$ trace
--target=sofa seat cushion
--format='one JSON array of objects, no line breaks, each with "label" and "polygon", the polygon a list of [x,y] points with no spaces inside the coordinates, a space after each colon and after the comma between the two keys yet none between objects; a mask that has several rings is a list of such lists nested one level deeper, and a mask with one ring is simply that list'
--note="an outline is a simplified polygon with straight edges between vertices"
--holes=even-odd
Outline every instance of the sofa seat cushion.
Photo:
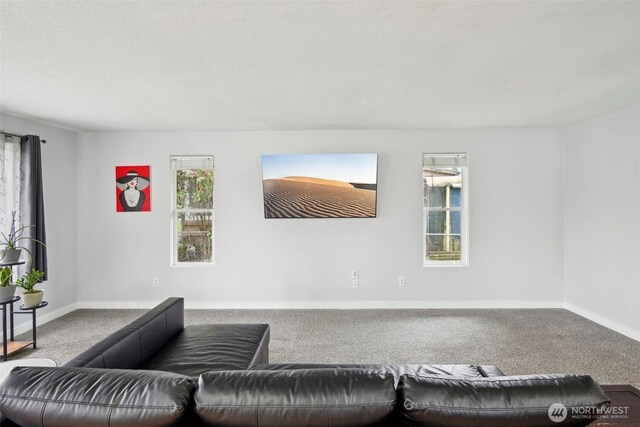
[{"label": "sofa seat cushion", "polygon": [[140,369],[168,371],[196,378],[204,372],[219,370],[247,369],[258,363],[268,361],[269,326],[265,324],[212,324],[187,326],[152,357],[142,365]]},{"label": "sofa seat cushion", "polygon": [[[581,426],[590,424],[597,416],[597,410],[609,404],[609,399],[590,376],[566,375],[555,375],[506,376],[487,378],[462,378],[439,376],[426,376],[404,375],[400,378],[399,393],[401,416],[406,424],[418,426],[444,427],[466,425],[481,427],[509,426],[528,427],[555,426]],[[572,416],[573,407],[577,409],[578,415]]]},{"label": "sofa seat cushion", "polygon": [[269,427],[305,426],[309,427],[381,425],[393,411],[396,396],[393,377],[390,373],[359,369],[313,369],[307,370],[264,371],[257,370],[212,372],[201,375],[195,397],[196,413],[206,424],[218,426],[238,426]]},{"label": "sofa seat cushion", "polygon": [[173,425],[181,420],[187,409],[197,383],[191,378],[166,372],[66,367],[53,368],[37,367],[22,367],[13,369],[0,385],[0,411],[17,425],[47,427],[52,426],[81,427],[134,425],[138,427],[149,427]]},{"label": "sofa seat cushion", "polygon": [[[263,364],[254,366],[250,369],[265,370],[281,370],[304,369],[359,369],[376,370],[388,372],[394,376],[396,385],[401,376],[406,374],[417,375],[440,375],[466,377],[476,378],[477,377],[483,377],[483,371],[476,366],[472,365],[434,365],[408,364],[404,365],[382,364],[320,364],[281,363],[277,364]],[[496,367],[490,367],[495,369],[491,372],[500,372]]]}]

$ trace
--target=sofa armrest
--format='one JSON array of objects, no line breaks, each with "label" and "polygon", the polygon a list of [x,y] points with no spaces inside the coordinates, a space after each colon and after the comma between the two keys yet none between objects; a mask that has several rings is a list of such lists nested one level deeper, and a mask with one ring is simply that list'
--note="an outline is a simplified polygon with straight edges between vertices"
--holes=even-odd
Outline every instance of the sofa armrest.
[{"label": "sofa armrest", "polygon": [[128,325],[112,334],[80,354],[63,366],[70,367],[86,367],[116,369],[137,369],[157,352],[179,332],[184,329],[184,299],[174,297],[166,300]]}]

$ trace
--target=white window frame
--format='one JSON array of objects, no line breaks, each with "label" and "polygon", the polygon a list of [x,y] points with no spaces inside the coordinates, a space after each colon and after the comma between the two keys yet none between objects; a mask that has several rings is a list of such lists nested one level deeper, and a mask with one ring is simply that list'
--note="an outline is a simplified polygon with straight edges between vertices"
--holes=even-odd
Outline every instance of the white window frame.
[{"label": "white window frame", "polygon": [[[467,153],[423,153],[421,160],[422,165],[421,170],[421,194],[423,211],[422,222],[422,258],[424,267],[467,267],[469,264],[469,157]],[[439,158],[456,158],[463,157],[467,160],[464,165],[450,166],[461,169],[462,186],[461,187],[461,207],[437,208],[429,208],[425,206],[424,199],[424,160],[426,157]],[[460,212],[461,216],[461,256],[460,260],[444,260],[440,261],[427,259],[427,219],[429,211]]]},{"label": "white window frame", "polygon": [[[215,186],[215,159],[213,155],[170,155],[170,166],[172,187],[171,194],[171,258],[170,267],[184,268],[193,267],[206,267],[215,266],[215,262],[216,258],[215,253],[215,197],[216,193]],[[214,175],[213,192],[213,203],[211,209],[177,209],[177,168],[173,168],[173,159],[199,159],[210,158],[213,164]],[[208,262],[178,262],[178,237],[177,233],[178,213],[192,212],[196,213],[207,212],[211,212],[212,224],[212,261]]]}]

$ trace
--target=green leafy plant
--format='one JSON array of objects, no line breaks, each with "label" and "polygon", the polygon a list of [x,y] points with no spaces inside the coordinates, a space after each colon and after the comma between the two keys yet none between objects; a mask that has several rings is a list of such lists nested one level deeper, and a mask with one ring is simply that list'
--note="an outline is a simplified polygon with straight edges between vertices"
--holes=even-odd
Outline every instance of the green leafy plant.
[{"label": "green leafy plant", "polygon": [[32,225],[26,225],[16,229],[15,224],[15,216],[16,212],[12,210],[12,225],[10,231],[8,235],[4,233],[5,232],[0,233],[2,237],[2,241],[0,241],[0,246],[5,246],[7,250],[14,250],[21,249],[28,253],[31,259],[33,254],[25,247],[21,245],[21,241],[32,241],[41,245],[46,246],[44,243],[36,239],[23,235],[26,229],[36,226]]},{"label": "green leafy plant", "polygon": [[38,292],[39,291],[34,289],[35,285],[41,282],[44,276],[44,273],[34,268],[29,272],[25,273],[23,276],[16,280],[16,285],[24,289],[27,294]]},{"label": "green leafy plant", "polygon": [[11,281],[12,275],[12,271],[11,267],[5,267],[0,270],[0,287],[8,287]]}]

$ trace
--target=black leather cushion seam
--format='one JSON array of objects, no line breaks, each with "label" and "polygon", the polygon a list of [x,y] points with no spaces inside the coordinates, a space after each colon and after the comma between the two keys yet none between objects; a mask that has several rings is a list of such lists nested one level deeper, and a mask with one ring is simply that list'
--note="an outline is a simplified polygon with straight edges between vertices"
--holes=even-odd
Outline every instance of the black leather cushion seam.
[{"label": "black leather cushion seam", "polygon": [[41,420],[41,423],[44,427],[44,414],[47,403],[46,401],[43,405],[40,416]]},{"label": "black leather cushion seam", "polygon": [[47,399],[34,397],[19,396],[4,394],[0,394],[0,398],[23,400],[29,400],[33,401],[44,402],[43,411],[47,403],[77,404],[81,405],[101,407],[122,408],[128,408],[135,409],[133,408],[152,409],[161,409],[176,408],[182,410],[182,405],[133,405],[111,404],[91,402],[74,401],[74,400]]},{"label": "black leather cushion seam", "polygon": [[190,399],[195,392],[197,388],[197,386],[190,386],[192,387],[188,387],[183,397],[182,401],[188,403],[183,408],[182,405],[179,405],[179,409],[184,412],[184,411],[189,404]]},{"label": "black leather cushion seam", "polygon": [[224,405],[200,404],[196,405],[199,407],[214,408],[240,408],[244,407],[249,408],[284,408],[319,409],[343,408],[360,407],[386,407],[395,403],[395,401],[365,404],[328,405],[252,405],[246,404],[230,405],[232,404]]}]

